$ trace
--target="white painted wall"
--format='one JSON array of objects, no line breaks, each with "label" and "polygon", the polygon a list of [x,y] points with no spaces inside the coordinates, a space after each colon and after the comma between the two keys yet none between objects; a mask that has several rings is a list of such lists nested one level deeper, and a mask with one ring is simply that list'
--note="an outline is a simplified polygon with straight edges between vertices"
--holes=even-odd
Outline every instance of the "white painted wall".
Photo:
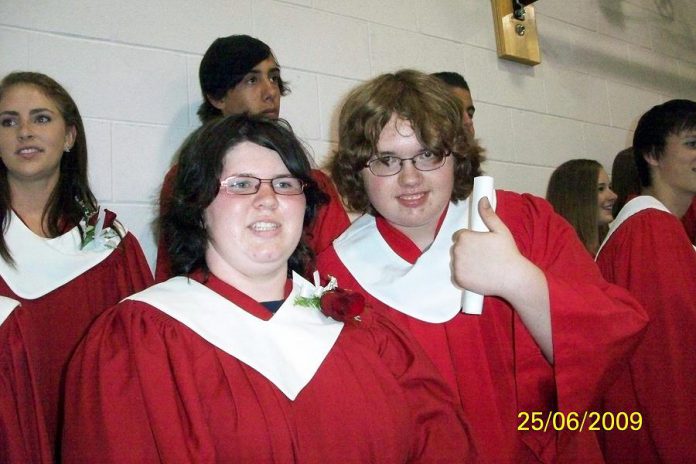
[{"label": "white painted wall", "polygon": [[477,108],[475,123],[480,141],[487,149],[486,170],[495,176],[499,187],[543,195],[551,170],[565,160],[578,157],[596,158],[610,168],[614,154],[629,144],[637,117],[651,106],[671,98],[696,98],[696,11],[691,0],[539,0],[536,7],[543,63],[533,68],[497,59],[491,9],[489,0],[205,0],[194,2],[186,0],[29,0],[18,2],[0,0],[0,76],[17,69],[45,72],[66,86],[78,103],[86,123],[92,184],[100,202],[115,210],[140,239],[152,263],[155,251],[150,225],[160,184],[177,146],[198,122],[195,112],[201,100],[197,72],[201,56],[214,38],[242,32],[261,38],[274,49],[293,92],[283,100],[281,113],[312,148],[320,164],[336,141],[338,103],[354,84],[383,72],[409,67],[429,72],[448,70],[462,72],[470,83]]}]

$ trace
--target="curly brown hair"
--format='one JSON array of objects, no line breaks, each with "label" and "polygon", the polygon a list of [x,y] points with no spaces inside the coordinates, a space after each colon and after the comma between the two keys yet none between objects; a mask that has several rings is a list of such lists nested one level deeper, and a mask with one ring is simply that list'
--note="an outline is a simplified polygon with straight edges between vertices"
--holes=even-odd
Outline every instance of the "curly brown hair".
[{"label": "curly brown hair", "polygon": [[334,181],[347,206],[354,211],[375,213],[367,194],[361,173],[366,163],[377,151],[377,144],[382,130],[394,113],[410,122],[420,142],[427,148],[436,153],[451,153],[454,161],[454,184],[451,200],[455,202],[465,198],[471,193],[474,177],[481,174],[480,165],[484,159],[481,148],[467,133],[462,124],[464,109],[461,103],[438,78],[414,70],[402,70],[395,73],[383,74],[355,88],[348,96],[341,110],[339,120],[339,145],[330,162],[329,167]]}]

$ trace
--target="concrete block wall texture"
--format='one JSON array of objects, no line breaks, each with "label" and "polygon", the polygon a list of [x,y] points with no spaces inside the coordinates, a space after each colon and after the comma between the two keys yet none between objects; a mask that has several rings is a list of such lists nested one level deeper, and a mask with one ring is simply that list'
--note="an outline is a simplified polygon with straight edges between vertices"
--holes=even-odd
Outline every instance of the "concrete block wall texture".
[{"label": "concrete block wall texture", "polygon": [[650,107],[671,98],[696,98],[696,13],[691,0],[540,0],[535,3],[543,64],[531,67],[497,59],[490,0],[211,0],[160,0],[111,2],[103,0],[31,0],[23,2],[0,1],[0,76],[19,69],[45,72],[66,86],[78,103],[85,120],[90,156],[90,177],[99,201],[117,212],[142,242],[150,262],[154,262],[155,248],[151,225],[161,181],[179,144],[198,123],[196,110],[201,101],[197,67],[207,46],[218,36],[247,33],[263,40],[273,48],[293,91],[282,102],[281,116],[289,120],[320,165],[326,160],[337,140],[337,117],[342,99],[353,86],[378,74],[408,67],[430,72],[449,70],[461,72],[470,83],[477,108],[475,120],[478,138],[487,151],[486,171],[496,177],[498,187],[543,195],[550,172],[566,159],[593,157],[609,168],[616,152],[629,145],[637,118]]}]

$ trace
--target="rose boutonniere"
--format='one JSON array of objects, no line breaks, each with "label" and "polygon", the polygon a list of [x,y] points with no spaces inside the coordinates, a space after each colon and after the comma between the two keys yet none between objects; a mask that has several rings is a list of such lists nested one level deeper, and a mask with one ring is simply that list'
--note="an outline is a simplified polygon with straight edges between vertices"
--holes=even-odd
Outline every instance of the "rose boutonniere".
[{"label": "rose boutonniere", "polygon": [[331,276],[327,284],[322,287],[319,273],[314,271],[314,284],[311,288],[303,287],[300,295],[296,297],[295,304],[306,307],[310,307],[318,309],[326,316],[342,322],[347,322],[353,320],[360,321],[360,315],[363,311],[365,306],[365,299],[361,294],[345,289],[339,288],[335,277]]},{"label": "rose boutonniere", "polygon": [[[83,216],[79,223],[82,236],[81,250],[94,251],[100,251],[107,248],[114,249],[119,243],[121,238],[115,230],[111,226],[115,216],[114,214],[101,209],[93,210],[87,207],[83,202],[78,200],[83,210]],[[106,222],[110,226],[104,227]]]}]

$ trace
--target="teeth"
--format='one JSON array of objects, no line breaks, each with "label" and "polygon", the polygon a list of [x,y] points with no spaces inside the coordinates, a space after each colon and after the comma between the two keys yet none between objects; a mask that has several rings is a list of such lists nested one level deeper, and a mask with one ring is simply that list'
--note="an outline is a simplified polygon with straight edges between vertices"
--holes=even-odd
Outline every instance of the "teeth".
[{"label": "teeth", "polygon": [[20,150],[19,149],[19,154],[27,154],[34,153],[40,151],[36,148],[25,148]]},{"label": "teeth", "polygon": [[417,193],[419,194],[405,195],[401,195],[400,198],[408,201],[412,200],[416,200],[421,198],[425,195],[422,193]]},{"label": "teeth", "polygon": [[266,222],[256,222],[251,225],[251,229],[255,231],[268,231],[277,229],[280,226],[276,223]]}]

